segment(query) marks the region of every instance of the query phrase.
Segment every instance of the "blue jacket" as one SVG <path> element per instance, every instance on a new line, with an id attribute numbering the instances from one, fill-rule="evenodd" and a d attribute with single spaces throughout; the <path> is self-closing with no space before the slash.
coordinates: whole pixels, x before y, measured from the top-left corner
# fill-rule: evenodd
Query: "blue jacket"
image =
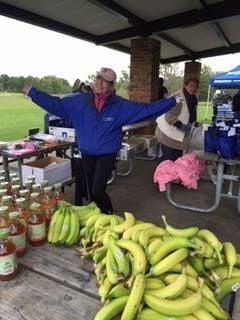
<path id="1" fill-rule="evenodd" d="M 77 138 L 79 149 L 83 154 L 92 155 L 99 155 L 117 153 L 121 146 L 123 135 L 122 130 L 122 126 L 135 123 L 160 116 L 170 110 L 176 103 L 175 98 L 164 99 L 150 103 L 139 103 L 130 101 L 118 96 L 112 96 L 108 99 L 100 112 L 93 106 L 94 98 L 93 93 L 85 93 L 62 98 L 51 96 L 32 87 L 28 95 L 35 103 L 47 111 L 53 114 L 70 121 L 76 130 Z"/>

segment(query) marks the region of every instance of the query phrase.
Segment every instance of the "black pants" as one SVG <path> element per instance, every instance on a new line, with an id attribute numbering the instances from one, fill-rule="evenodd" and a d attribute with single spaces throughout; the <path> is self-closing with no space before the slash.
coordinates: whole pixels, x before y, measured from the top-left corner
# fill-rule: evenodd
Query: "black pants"
<path id="1" fill-rule="evenodd" d="M 170 160 L 174 161 L 176 160 L 183 155 L 183 151 L 182 150 L 174 149 L 162 144 L 161 146 L 162 152 L 163 153 L 161 158 L 160 159 L 161 162 L 166 160 Z"/>
<path id="2" fill-rule="evenodd" d="M 113 208 L 111 200 L 109 196 L 106 192 L 107 182 L 115 165 L 116 158 L 116 154 L 107 154 L 109 155 L 94 156 L 82 155 L 83 167 L 87 182 L 88 190 L 90 195 L 91 201 L 95 201 L 96 203 L 103 213 L 113 213 Z"/>
<path id="3" fill-rule="evenodd" d="M 73 158 L 72 161 L 72 175 L 75 179 L 75 189 L 74 200 L 74 204 L 78 206 L 83 204 L 83 198 L 84 198 L 88 199 L 87 188 L 85 176 L 83 168 L 82 159 L 80 158 Z"/>

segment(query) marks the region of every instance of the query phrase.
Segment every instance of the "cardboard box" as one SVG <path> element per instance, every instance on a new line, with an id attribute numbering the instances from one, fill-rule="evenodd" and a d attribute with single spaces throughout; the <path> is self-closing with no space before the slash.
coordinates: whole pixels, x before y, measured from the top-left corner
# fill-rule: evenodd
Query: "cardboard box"
<path id="1" fill-rule="evenodd" d="M 51 134 L 58 140 L 70 142 L 75 142 L 76 140 L 76 133 L 75 129 L 71 128 L 59 127 L 51 127 L 50 125 L 49 130 L 49 134 Z"/>
<path id="2" fill-rule="evenodd" d="M 32 161 L 22 165 L 22 173 L 23 185 L 27 178 L 32 175 L 36 177 L 36 183 L 39 183 L 44 180 L 48 180 L 49 184 L 53 184 L 57 182 L 64 182 L 69 180 L 72 178 L 71 167 L 71 160 L 55 157 L 48 157 Z"/>

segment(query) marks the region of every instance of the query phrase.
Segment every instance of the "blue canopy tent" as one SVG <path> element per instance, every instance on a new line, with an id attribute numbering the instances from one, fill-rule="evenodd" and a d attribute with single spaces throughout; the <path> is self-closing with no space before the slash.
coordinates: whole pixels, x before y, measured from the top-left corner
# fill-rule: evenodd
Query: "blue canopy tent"
<path id="1" fill-rule="evenodd" d="M 239 89 L 240 87 L 240 65 L 238 65 L 238 66 L 231 70 L 226 73 L 222 74 L 210 79 L 209 82 L 208 94 L 207 101 L 207 106 L 206 111 L 205 118 L 207 118 L 209 104 L 210 92 L 210 88 L 213 87 L 219 89 Z"/>

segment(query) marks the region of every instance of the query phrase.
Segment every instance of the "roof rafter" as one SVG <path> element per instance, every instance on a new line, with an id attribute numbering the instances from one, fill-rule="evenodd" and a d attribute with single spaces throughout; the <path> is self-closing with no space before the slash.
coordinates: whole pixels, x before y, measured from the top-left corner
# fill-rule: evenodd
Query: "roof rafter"
<path id="1" fill-rule="evenodd" d="M 98 37 L 97 44 L 101 44 L 108 43 L 114 41 L 118 41 L 126 38 L 130 38 L 143 35 L 150 35 L 155 32 L 160 32 L 179 27 L 185 27 L 196 24 L 211 21 L 220 19 L 236 15 L 240 15 L 240 0 L 226 0 L 209 5 L 208 8 L 212 13 L 210 18 L 208 11 L 204 8 L 199 10 L 195 9 L 177 14 L 152 21 L 148 22 L 141 26 L 136 27 L 132 27 L 108 33 Z"/>

